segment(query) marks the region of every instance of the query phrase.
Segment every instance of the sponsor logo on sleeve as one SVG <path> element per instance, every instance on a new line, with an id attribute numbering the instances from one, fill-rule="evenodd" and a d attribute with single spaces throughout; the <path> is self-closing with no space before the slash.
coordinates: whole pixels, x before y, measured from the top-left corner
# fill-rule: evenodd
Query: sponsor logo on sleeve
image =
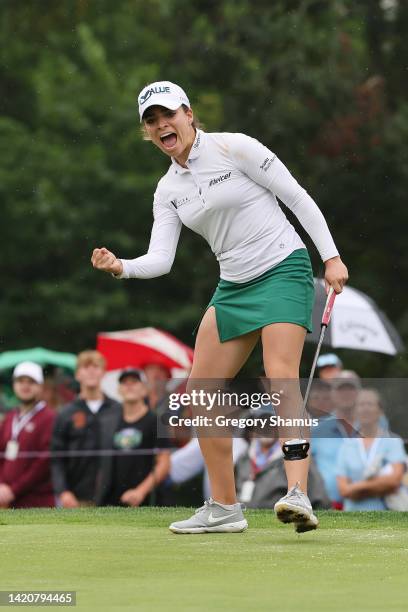
<path id="1" fill-rule="evenodd" d="M 273 162 L 276 157 L 276 155 L 273 155 L 273 157 L 269 157 L 265 158 L 265 159 L 259 168 L 265 172 L 267 172 Z"/>
<path id="2" fill-rule="evenodd" d="M 210 187 L 214 186 L 231 178 L 231 171 L 227 173 L 219 176 L 210 180 L 209 184 L 209 188 Z"/>
<path id="3" fill-rule="evenodd" d="M 171 200 L 171 204 L 177 209 L 186 204 L 190 202 L 190 197 L 188 196 L 186 196 L 182 198 L 175 198 Z"/>

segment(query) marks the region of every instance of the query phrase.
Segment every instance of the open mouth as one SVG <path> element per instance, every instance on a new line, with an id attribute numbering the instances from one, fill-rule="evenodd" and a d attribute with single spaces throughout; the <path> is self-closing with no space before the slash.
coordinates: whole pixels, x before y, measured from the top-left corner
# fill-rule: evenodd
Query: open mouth
<path id="1" fill-rule="evenodd" d="M 167 132 L 159 137 L 162 143 L 166 149 L 170 149 L 174 147 L 176 145 L 177 141 L 177 137 L 176 133 L 172 132 Z"/>

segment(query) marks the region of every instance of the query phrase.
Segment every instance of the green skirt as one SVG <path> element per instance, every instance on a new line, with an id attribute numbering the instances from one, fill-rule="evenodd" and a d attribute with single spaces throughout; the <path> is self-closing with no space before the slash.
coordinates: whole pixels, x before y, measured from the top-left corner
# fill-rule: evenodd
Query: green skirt
<path id="1" fill-rule="evenodd" d="M 265 326 L 272 323 L 284 322 L 297 324 L 307 329 L 308 333 L 312 331 L 312 314 L 314 299 L 314 291 L 313 274 L 310 260 L 307 249 L 303 248 L 294 251 L 280 263 L 258 277 L 244 283 L 235 283 L 221 279 L 211 300 L 206 310 L 211 306 L 215 306 L 217 326 L 221 343 Z"/>

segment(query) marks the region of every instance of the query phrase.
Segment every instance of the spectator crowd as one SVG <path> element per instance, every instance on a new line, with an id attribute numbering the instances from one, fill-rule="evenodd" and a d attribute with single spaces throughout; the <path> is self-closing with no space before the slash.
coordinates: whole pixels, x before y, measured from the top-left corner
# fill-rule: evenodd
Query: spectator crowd
<path id="1" fill-rule="evenodd" d="M 102 354 L 94 350 L 86 350 L 78 355 L 75 377 L 79 387 L 78 394 L 60 408 L 52 404 L 42 368 L 34 362 L 22 362 L 15 367 L 13 374 L 13 390 L 18 406 L 4 413 L 0 425 L 0 508 L 110 506 L 176 505 L 185 503 L 183 483 L 187 483 L 186 489 L 202 477 L 202 497 L 210 496 L 208 478 L 197 438 L 188 430 L 181 435 L 168 428 L 163 436 L 163 423 L 168 412 L 167 387 L 171 374 L 159 364 L 147 364 L 144 370 L 130 367 L 121 371 L 118 380 L 119 402 L 106 396 L 101 388 L 107 365 Z M 314 507 L 350 510 L 408 510 L 408 490 L 405 483 L 407 459 L 402 438 L 390 431 L 381 396 L 377 389 L 363 387 L 357 373 L 345 369 L 335 354 L 326 354 L 318 359 L 318 378 L 314 380 L 307 408 L 310 415 L 320 422 L 312 431 L 310 472 L 308 494 Z M 284 460 L 277 434 L 266 437 L 255 427 L 249 427 L 232 439 L 238 499 L 250 507 L 271 508 L 286 491 Z M 272 415 L 273 406 L 264 406 L 259 411 Z"/>

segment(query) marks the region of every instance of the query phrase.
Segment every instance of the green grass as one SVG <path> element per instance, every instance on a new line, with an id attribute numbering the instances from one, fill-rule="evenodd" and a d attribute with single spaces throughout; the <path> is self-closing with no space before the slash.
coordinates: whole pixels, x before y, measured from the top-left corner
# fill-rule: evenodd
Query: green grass
<path id="1" fill-rule="evenodd" d="M 206 611 L 213 610 L 233 611 L 248 610 L 256 612 L 265 610 L 328 611 L 336 610 L 365 611 L 406 610 L 408 606 L 407 582 L 408 566 L 408 515 L 403 513 L 318 513 L 322 525 L 317 531 L 297 536 L 292 527 L 279 524 L 270 511 L 247 511 L 250 529 L 242 534 L 173 535 L 167 529 L 170 521 L 187 517 L 190 510 L 175 508 L 106 509 L 0 511 L 0 590 L 76 590 L 78 610 Z"/>

